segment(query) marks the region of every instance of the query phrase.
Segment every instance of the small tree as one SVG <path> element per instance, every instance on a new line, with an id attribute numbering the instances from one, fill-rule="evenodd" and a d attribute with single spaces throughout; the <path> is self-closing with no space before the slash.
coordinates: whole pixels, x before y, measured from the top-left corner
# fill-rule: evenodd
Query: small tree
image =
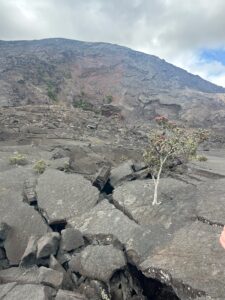
<path id="1" fill-rule="evenodd" d="M 204 142 L 208 137 L 208 131 L 200 129 L 196 130 L 187 129 L 183 127 L 178 127 L 176 123 L 170 121 L 165 117 L 162 116 L 154 118 L 160 129 L 155 129 L 150 132 L 149 137 L 149 143 L 148 147 L 145 151 L 143 156 L 145 161 L 149 168 L 154 184 L 154 195 L 152 205 L 161 204 L 158 201 L 158 188 L 162 172 L 167 166 L 168 168 L 170 162 L 177 158 L 182 159 L 187 162 L 190 159 L 196 156 L 197 149 L 200 143 Z"/>

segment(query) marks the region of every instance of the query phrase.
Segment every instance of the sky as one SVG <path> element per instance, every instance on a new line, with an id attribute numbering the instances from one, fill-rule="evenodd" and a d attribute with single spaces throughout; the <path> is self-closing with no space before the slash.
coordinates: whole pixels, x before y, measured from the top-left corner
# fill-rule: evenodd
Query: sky
<path id="1" fill-rule="evenodd" d="M 225 86 L 225 0 L 0 0 L 0 40 L 28 40 L 55 37 L 60 37 L 86 41 L 108 42 L 123 45 L 147 53 L 155 55 L 204 78 L 221 86 Z"/>

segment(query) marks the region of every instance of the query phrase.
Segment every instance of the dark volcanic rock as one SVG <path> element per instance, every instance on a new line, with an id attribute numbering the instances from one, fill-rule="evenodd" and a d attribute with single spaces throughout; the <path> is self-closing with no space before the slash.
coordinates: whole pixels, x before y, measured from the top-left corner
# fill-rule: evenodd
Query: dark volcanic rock
<path id="1" fill-rule="evenodd" d="M 55 300 L 86 300 L 88 299 L 84 296 L 78 293 L 68 291 L 64 290 L 59 290 L 56 296 Z"/>
<path id="2" fill-rule="evenodd" d="M 70 274 L 67 272 L 66 271 L 53 255 L 51 255 L 49 261 L 49 268 L 50 268 L 59 272 L 62 273 L 63 277 L 62 288 L 68 290 L 73 290 L 73 283 L 71 279 Z"/>
<path id="3" fill-rule="evenodd" d="M 114 187 L 119 184 L 123 181 L 126 180 L 130 180 L 134 178 L 135 178 L 134 172 L 132 166 L 133 166 L 133 162 L 131 161 L 127 161 L 117 167 L 111 170 L 110 180 L 110 184 Z"/>
<path id="4" fill-rule="evenodd" d="M 58 289 L 62 287 L 63 281 L 63 276 L 62 272 L 59 272 L 55 270 L 47 268 L 42 266 L 41 268 L 40 266 L 39 272 L 38 279 L 41 284 L 50 286 L 56 289 Z"/>
<path id="5" fill-rule="evenodd" d="M 219 243 L 219 236 L 221 231 L 221 227 L 215 227 L 200 223 L 201 222 L 193 222 L 178 231 L 174 236 L 172 241 L 165 246 L 158 247 L 157 251 L 153 252 L 140 266 L 141 271 L 148 277 L 155 278 L 168 285 L 171 285 L 178 296 L 183 300 L 196 298 L 198 296 L 209 296 L 215 299 L 223 299 L 225 294 L 225 287 L 223 282 L 225 265 L 224 256 L 224 250 Z"/>
<path id="6" fill-rule="evenodd" d="M 73 216 L 82 214 L 93 207 L 97 202 L 99 194 L 98 190 L 92 186 L 90 182 L 85 179 L 80 175 L 74 174 L 67 174 L 59 171 L 53 170 L 47 170 L 44 174 L 39 177 L 37 188 L 38 204 L 41 209 L 43 209 L 47 219 L 50 224 L 56 223 L 62 221 L 64 221 Z"/>
<path id="7" fill-rule="evenodd" d="M 96 279 L 104 282 L 108 282 L 112 276 L 115 271 L 122 268 L 126 265 L 126 261 L 124 255 L 122 251 L 115 248 L 111 245 L 103 246 L 99 246 L 88 246 L 79 254 L 72 258 L 69 264 L 70 270 L 73 272 L 77 272 L 82 275 L 86 277 Z"/>
<path id="8" fill-rule="evenodd" d="M 10 228 L 6 223 L 2 222 L 1 224 L 0 222 L 0 240 L 4 241 L 6 239 L 8 231 L 10 230 Z"/>
<path id="9" fill-rule="evenodd" d="M 4 201 L 2 204 L 2 210 L 0 211 L 1 219 L 6 221 L 10 226 L 10 230 L 5 241 L 4 240 L 4 245 L 8 259 L 9 259 L 11 264 L 19 263 L 20 260 L 26 248 L 29 239 L 31 235 L 41 236 L 46 233 L 49 229 L 42 219 L 40 215 L 31 207 L 23 203 L 20 195 L 18 194 L 16 199 L 15 197 L 15 193 L 8 192 L 8 193 L 4 195 Z M 14 203 L 17 198 L 18 202 Z"/>
<path id="10" fill-rule="evenodd" d="M 130 219 L 120 211 L 110 204 L 105 200 L 101 202 L 91 210 L 85 214 L 80 217 L 79 216 L 72 218 L 68 221 L 68 224 L 82 231 L 84 234 L 97 239 L 107 244 L 107 240 L 112 241 L 112 237 L 116 237 L 126 248 L 128 256 L 131 261 L 136 262 L 140 261 L 144 259 L 145 255 L 153 245 L 151 238 L 151 234 L 149 229 L 145 229 L 140 226 Z"/>
<path id="11" fill-rule="evenodd" d="M 64 230 L 62 230 L 61 234 L 61 238 L 60 249 L 63 251 L 68 252 L 72 250 L 76 249 L 84 245 L 84 240 L 82 235 L 80 231 L 72 228 L 68 228 Z"/>
<path id="12" fill-rule="evenodd" d="M 197 215 L 201 220 L 209 223 L 210 224 L 218 224 L 222 226 L 225 225 L 225 208 L 224 204 L 225 186 L 225 179 L 222 179 L 218 180 L 212 180 L 209 182 L 200 186 L 196 195 L 198 205 L 197 206 Z"/>
<path id="13" fill-rule="evenodd" d="M 8 284 L 0 285 L 0 298 L 6 300 L 22 299 L 25 300 L 35 299 L 36 300 L 44 300 L 51 299 L 52 297 L 55 293 L 53 289 L 49 287 L 38 285 L 30 284 L 18 285 L 15 283 L 10 283 Z"/>
<path id="14" fill-rule="evenodd" d="M 2 299 L 18 284 L 15 282 L 11 282 L 13 283 L 0 284 L 0 299 Z"/>
<path id="15" fill-rule="evenodd" d="M 0 180 L 1 184 L 0 195 L 1 202 L 0 215 L 1 222 L 7 223 L 11 230 L 8 231 L 6 240 L 4 241 L 4 245 L 6 252 L 8 258 L 11 264 L 18 264 L 26 248 L 29 239 L 31 235 L 36 235 L 34 236 L 40 237 L 46 233 L 49 229 L 38 212 L 28 205 L 22 201 L 22 193 L 24 180 L 30 175 L 32 174 L 30 170 L 23 167 L 17 167 L 0 173 Z"/>
<path id="16" fill-rule="evenodd" d="M 25 269 L 18 267 L 13 267 L 8 269 L 2 270 L 0 272 L 0 283 L 5 283 L 16 282 L 19 284 L 42 284 L 56 288 L 57 288 L 61 287 L 63 280 L 63 275 L 62 273 L 55 270 L 43 267 L 37 268 L 31 268 Z"/>
<path id="17" fill-rule="evenodd" d="M 139 223 L 143 225 L 156 225 L 161 226 L 168 230 L 181 226 L 195 213 L 196 203 L 194 196 L 196 189 L 194 186 L 178 180 L 170 178 L 162 178 L 160 182 L 158 194 L 158 200 L 161 201 L 161 205 L 157 206 L 152 206 L 154 190 L 154 185 L 152 180 L 137 180 L 125 183 L 117 188 L 113 191 L 113 197 L 115 205 L 128 214 Z"/>
<path id="18" fill-rule="evenodd" d="M 21 259 L 21 261 L 20 265 L 23 267 L 30 267 L 36 264 L 37 258 L 36 256 L 37 252 L 37 238 L 33 236 L 31 236 L 28 241 L 28 243 L 24 253 Z"/>
<path id="19" fill-rule="evenodd" d="M 35 268 L 24 269 L 19 267 L 13 267 L 8 269 L 2 270 L 0 272 L 0 282 L 3 283 L 16 282 L 22 284 L 30 283 L 33 284 L 38 284 L 39 282 L 38 277 L 39 273 L 39 269 L 37 267 Z"/>
<path id="20" fill-rule="evenodd" d="M 54 255 L 56 254 L 59 246 L 60 237 L 59 233 L 55 232 L 52 232 L 48 233 L 42 237 L 37 241 L 37 258 L 45 258 L 50 256 L 51 254 Z"/>
<path id="21" fill-rule="evenodd" d="M 37 181 L 36 178 L 31 177 L 31 178 L 25 180 L 23 189 L 23 193 L 24 201 L 31 205 L 36 203 L 37 201 L 35 188 L 36 188 Z"/>

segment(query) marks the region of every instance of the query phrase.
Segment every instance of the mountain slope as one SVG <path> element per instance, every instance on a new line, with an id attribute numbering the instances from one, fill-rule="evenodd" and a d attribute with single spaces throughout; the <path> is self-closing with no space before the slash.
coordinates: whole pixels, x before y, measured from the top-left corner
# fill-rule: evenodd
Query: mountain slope
<path id="1" fill-rule="evenodd" d="M 14 106 L 30 104 L 57 103 L 63 103 L 86 109 L 102 110 L 102 105 L 109 114 L 114 107 L 116 113 L 120 112 L 127 120 L 151 120 L 156 114 L 165 114 L 174 119 L 179 119 L 195 125 L 213 125 L 221 127 L 225 122 L 225 89 L 217 86 L 170 64 L 154 56 L 141 53 L 121 46 L 103 43 L 91 43 L 60 39 L 48 39 L 37 41 L 18 41 L 10 42 L 0 41 L 0 106 Z"/>

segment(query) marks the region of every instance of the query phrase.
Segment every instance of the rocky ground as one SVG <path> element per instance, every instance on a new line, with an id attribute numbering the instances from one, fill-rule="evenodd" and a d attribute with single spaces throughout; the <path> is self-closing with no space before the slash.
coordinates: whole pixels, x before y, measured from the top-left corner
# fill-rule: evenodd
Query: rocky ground
<path id="1" fill-rule="evenodd" d="M 1 108 L 0 113 L 0 262 L 0 300 L 57 299 L 126 300 L 130 299 L 183 300 L 191 299 L 204 300 L 223 300 L 225 293 L 225 251 L 219 243 L 219 237 L 225 223 L 225 208 L 224 204 L 225 184 L 225 155 L 223 149 L 205 149 L 204 153 L 209 159 L 205 162 L 191 162 L 185 171 L 180 167 L 162 178 L 159 197 L 162 203 L 157 207 L 151 205 L 153 186 L 142 160 L 142 150 L 146 142 L 146 133 L 149 126 L 127 126 L 118 115 L 108 118 L 95 113 L 55 106 L 28 106 L 16 108 Z M 45 172 L 40 167 L 40 161 L 44 162 Z"/>

